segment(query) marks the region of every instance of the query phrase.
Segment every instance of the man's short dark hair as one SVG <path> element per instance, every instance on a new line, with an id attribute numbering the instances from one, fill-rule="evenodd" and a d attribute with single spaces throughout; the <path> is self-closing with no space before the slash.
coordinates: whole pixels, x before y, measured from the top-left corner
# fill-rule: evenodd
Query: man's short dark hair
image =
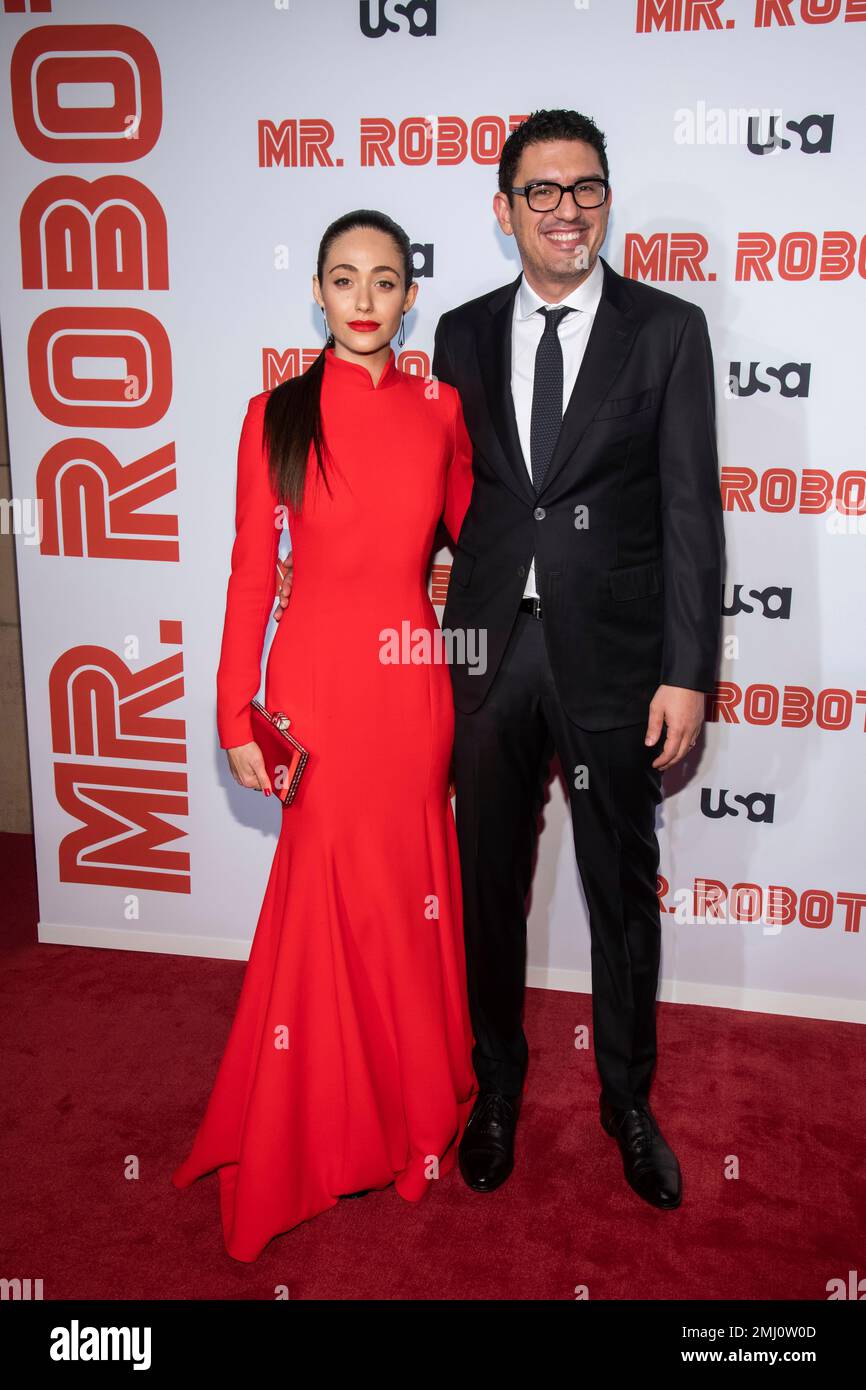
<path id="1" fill-rule="evenodd" d="M 503 145 L 498 172 L 498 189 L 507 194 L 510 205 L 514 199 L 511 190 L 522 153 L 528 145 L 547 141 L 580 140 L 590 144 L 598 153 L 603 175 L 607 180 L 609 173 L 604 134 L 591 118 L 573 110 L 556 109 L 534 111 L 510 134 Z"/>

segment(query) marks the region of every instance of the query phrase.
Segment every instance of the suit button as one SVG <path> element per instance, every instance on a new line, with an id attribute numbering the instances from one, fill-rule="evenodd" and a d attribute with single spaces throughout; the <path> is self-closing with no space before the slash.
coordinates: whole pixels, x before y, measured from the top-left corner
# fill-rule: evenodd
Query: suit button
<path id="1" fill-rule="evenodd" d="M 519 566 L 517 571 L 518 577 L 523 578 L 525 577 L 527 572 L 525 566 Z"/>
<path id="2" fill-rule="evenodd" d="M 546 510 L 540 506 L 535 509 L 533 514 L 535 519 L 539 521 L 544 519 L 546 515 Z"/>

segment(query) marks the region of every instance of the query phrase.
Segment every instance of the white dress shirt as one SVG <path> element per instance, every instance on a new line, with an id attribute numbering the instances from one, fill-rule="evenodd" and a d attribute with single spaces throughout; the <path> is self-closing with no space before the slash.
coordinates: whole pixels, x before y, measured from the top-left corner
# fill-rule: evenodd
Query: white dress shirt
<path id="1" fill-rule="evenodd" d="M 531 418 L 536 352 L 544 330 L 544 319 L 537 309 L 568 306 L 575 311 L 565 316 L 559 326 L 558 334 L 563 354 L 563 415 L 575 385 L 593 321 L 602 292 L 604 271 L 600 260 L 597 256 L 593 268 L 584 281 L 569 295 L 555 305 L 546 303 L 529 285 L 523 276 L 515 297 L 512 324 L 511 386 L 518 431 L 524 459 L 531 480 L 532 475 L 530 441 Z M 534 556 L 529 568 L 524 596 L 537 597 Z"/>

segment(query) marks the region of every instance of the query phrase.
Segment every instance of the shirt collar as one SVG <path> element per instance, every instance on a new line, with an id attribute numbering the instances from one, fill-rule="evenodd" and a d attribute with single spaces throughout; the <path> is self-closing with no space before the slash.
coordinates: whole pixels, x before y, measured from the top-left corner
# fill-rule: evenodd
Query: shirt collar
<path id="1" fill-rule="evenodd" d="M 537 294 L 526 281 L 522 273 L 517 295 L 517 317 L 521 319 L 528 318 L 540 308 L 553 308 L 559 305 L 570 307 L 591 315 L 595 313 L 602 294 L 604 273 L 600 257 L 597 256 L 593 268 L 583 282 L 557 305 L 551 305 Z"/>
<path id="2" fill-rule="evenodd" d="M 341 383 L 348 388 L 369 392 L 382 390 L 400 383 L 403 378 L 401 370 L 397 367 L 394 349 L 390 347 L 388 359 L 375 387 L 370 374 L 365 365 L 335 355 L 333 347 L 326 347 L 324 353 L 324 375 L 326 379 L 333 380 L 334 384 Z"/>

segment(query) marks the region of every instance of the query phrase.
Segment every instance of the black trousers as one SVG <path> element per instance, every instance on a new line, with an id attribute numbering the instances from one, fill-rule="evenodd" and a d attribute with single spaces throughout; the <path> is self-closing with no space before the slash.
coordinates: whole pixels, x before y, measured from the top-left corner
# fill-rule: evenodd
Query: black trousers
<path id="1" fill-rule="evenodd" d="M 481 706 L 471 714 L 456 713 L 453 763 L 463 894 L 469 1001 L 475 1040 L 473 1060 L 480 1087 L 515 1095 L 522 1089 L 529 1053 L 522 1025 L 526 956 L 526 909 L 540 812 L 552 753 L 556 750 L 568 785 L 577 863 L 588 907 L 591 942 L 593 1043 L 603 1093 L 612 1105 L 627 1108 L 647 1098 L 656 1057 L 655 1009 L 660 957 L 660 916 L 656 885 L 659 856 L 654 814 L 661 795 L 661 772 L 651 767 L 664 742 L 645 746 L 646 723 L 596 732 L 580 728 L 565 715 L 556 692 L 543 633 L 543 620 L 520 611 L 492 686 Z"/>

